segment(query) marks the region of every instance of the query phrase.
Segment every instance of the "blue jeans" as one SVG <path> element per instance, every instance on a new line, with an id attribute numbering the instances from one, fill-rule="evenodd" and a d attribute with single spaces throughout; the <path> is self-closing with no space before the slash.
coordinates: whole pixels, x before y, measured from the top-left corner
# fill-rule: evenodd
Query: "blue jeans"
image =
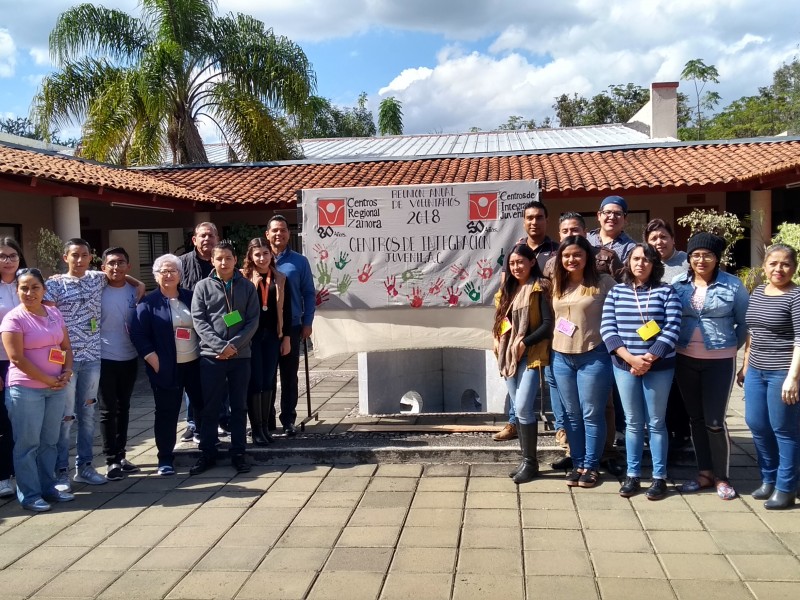
<path id="1" fill-rule="evenodd" d="M 512 406 L 516 407 L 516 420 L 523 425 L 536 423 L 536 417 L 535 402 L 539 387 L 539 369 L 527 369 L 527 355 L 524 355 L 518 364 L 515 376 L 505 379 Z"/>
<path id="2" fill-rule="evenodd" d="M 246 408 L 246 398 L 251 367 L 250 358 L 238 358 L 223 360 L 202 356 L 200 360 L 200 377 L 203 399 L 199 450 L 212 458 L 216 456 L 217 424 L 221 405 L 225 394 L 229 399 L 231 412 L 229 424 L 231 433 L 230 454 L 235 455 L 245 454 L 247 417 Z"/>
<path id="3" fill-rule="evenodd" d="M 551 365 L 544 367 L 544 378 L 549 388 L 551 409 L 554 419 L 554 426 L 556 431 L 565 428 L 564 419 L 564 406 L 554 377 L 552 365 L 552 353 L 551 356 Z"/>
<path id="4" fill-rule="evenodd" d="M 597 470 L 605 441 L 605 408 L 612 382 L 612 365 L 606 346 L 602 344 L 593 350 L 578 354 L 567 354 L 553 351 L 553 372 L 564 410 L 564 423 L 574 467 Z"/>
<path id="5" fill-rule="evenodd" d="M 74 421 L 77 420 L 78 428 L 76 448 L 76 467 L 92 463 L 93 455 L 93 442 L 95 430 L 95 408 L 97 404 L 98 391 L 101 368 L 101 360 L 94 361 L 74 361 L 73 366 L 74 373 L 66 389 L 66 401 L 58 446 L 58 456 L 56 466 L 57 470 L 67 470 L 69 466 L 69 450 L 71 439 L 71 429 Z"/>
<path id="6" fill-rule="evenodd" d="M 67 394 L 66 389 L 54 390 L 47 388 L 31 388 L 15 385 L 5 389 L 5 403 L 12 425 L 14 437 L 13 459 L 17 484 L 17 498 L 22 505 L 30 504 L 43 497 L 51 497 L 57 495 L 55 488 L 55 472 L 57 449 Z"/>
<path id="7" fill-rule="evenodd" d="M 675 368 L 653 371 L 648 371 L 644 376 L 637 376 L 624 369 L 614 367 L 614 374 L 626 420 L 625 434 L 627 458 L 627 475 L 631 477 L 640 477 L 645 434 L 645 422 L 648 422 L 650 450 L 653 464 L 652 475 L 653 479 L 667 479 L 667 459 L 669 440 L 666 425 L 666 410 Z"/>
<path id="8" fill-rule="evenodd" d="M 781 388 L 787 376 L 788 370 L 762 370 L 750 366 L 747 370 L 744 383 L 746 423 L 751 430 L 761 472 L 763 482 L 772 483 L 782 492 L 795 494 L 798 483 L 797 471 L 800 448 L 800 404 L 786 405 L 781 398 Z"/>

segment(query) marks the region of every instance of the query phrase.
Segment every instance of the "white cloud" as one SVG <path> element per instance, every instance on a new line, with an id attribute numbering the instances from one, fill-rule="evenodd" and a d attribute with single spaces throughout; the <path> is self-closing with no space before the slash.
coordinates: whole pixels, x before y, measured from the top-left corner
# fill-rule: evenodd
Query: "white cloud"
<path id="1" fill-rule="evenodd" d="M 7 29 L 0 29 L 0 78 L 4 78 L 13 77 L 15 73 L 16 59 L 16 46 L 13 38 Z"/>
<path id="2" fill-rule="evenodd" d="M 50 56 L 49 52 L 47 48 L 39 47 L 34 47 L 29 49 L 29 54 L 33 60 L 35 65 L 40 66 L 45 66 L 49 67 L 53 65 L 50 60 Z"/>

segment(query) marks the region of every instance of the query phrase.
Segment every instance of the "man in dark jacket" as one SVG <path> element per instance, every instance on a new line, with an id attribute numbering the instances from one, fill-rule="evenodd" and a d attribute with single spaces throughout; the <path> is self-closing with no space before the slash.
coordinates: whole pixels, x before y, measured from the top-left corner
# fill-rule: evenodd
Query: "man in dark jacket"
<path id="1" fill-rule="evenodd" d="M 192 291 L 200 280 L 205 279 L 212 272 L 211 255 L 214 247 L 219 240 L 218 231 L 214 223 L 208 222 L 202 222 L 195 226 L 194 232 L 191 240 L 193 245 L 192 249 L 179 257 L 181 264 L 182 273 L 179 287 Z M 196 437 L 196 430 L 194 412 L 188 396 L 185 397 L 187 407 L 186 420 L 186 428 L 181 437 L 181 442 L 192 442 Z M 221 425 L 227 425 L 227 409 L 225 409 L 225 419 L 220 418 Z"/>
<path id="2" fill-rule="evenodd" d="M 204 404 L 201 422 L 200 439 L 201 456 L 190 470 L 191 475 L 200 474 L 216 463 L 216 417 L 219 413 L 221 400 L 227 390 L 231 411 L 230 421 L 231 433 L 231 459 L 233 467 L 240 473 L 248 472 L 250 468 L 245 456 L 247 414 L 246 409 L 247 390 L 250 374 L 250 342 L 258 327 L 260 311 L 255 287 L 237 271 L 235 251 L 231 243 L 224 240 L 215 246 L 212 256 L 213 273 L 196 284 L 192 301 L 192 319 L 200 341 L 201 381 Z"/>

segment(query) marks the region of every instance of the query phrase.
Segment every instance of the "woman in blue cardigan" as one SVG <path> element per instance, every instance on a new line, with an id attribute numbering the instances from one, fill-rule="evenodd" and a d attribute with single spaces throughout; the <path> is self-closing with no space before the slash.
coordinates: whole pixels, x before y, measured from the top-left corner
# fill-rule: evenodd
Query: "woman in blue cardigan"
<path id="1" fill-rule="evenodd" d="M 164 476 L 175 475 L 173 450 L 176 442 L 176 430 L 184 389 L 196 410 L 196 419 L 202 412 L 202 397 L 200 385 L 198 336 L 194 329 L 191 313 L 192 292 L 179 287 L 182 274 L 182 266 L 178 256 L 167 254 L 155 259 L 153 266 L 153 273 L 159 288 L 145 296 L 138 306 L 131 328 L 131 339 L 139 354 L 145 361 L 147 374 L 150 380 L 155 402 L 154 432 L 158 451 L 158 474 Z"/>

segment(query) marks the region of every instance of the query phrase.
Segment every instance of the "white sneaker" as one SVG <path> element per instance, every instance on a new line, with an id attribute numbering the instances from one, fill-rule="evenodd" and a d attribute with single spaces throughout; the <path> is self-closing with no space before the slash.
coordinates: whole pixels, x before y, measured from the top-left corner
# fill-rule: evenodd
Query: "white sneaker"
<path id="1" fill-rule="evenodd" d="M 13 496 L 15 493 L 10 479 L 6 479 L 4 480 L 0 480 L 0 497 L 6 497 Z"/>
<path id="2" fill-rule="evenodd" d="M 108 480 L 97 472 L 91 464 L 87 464 L 76 468 L 76 472 L 72 481 L 86 483 L 92 485 L 101 485 L 107 483 Z"/>
<path id="3" fill-rule="evenodd" d="M 57 491 L 64 492 L 71 492 L 71 484 L 69 475 L 69 471 L 65 469 L 57 472 L 56 482 L 55 487 Z"/>

